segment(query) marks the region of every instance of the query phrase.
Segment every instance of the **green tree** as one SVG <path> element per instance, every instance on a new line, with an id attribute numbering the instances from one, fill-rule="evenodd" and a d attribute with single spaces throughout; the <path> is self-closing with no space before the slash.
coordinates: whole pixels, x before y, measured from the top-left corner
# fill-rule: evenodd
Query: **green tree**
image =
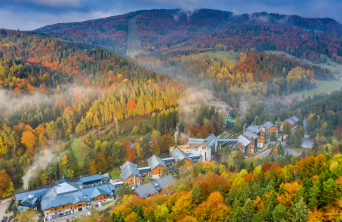
<path id="1" fill-rule="evenodd" d="M 275 132 L 272 132 L 270 139 L 270 141 L 274 142 L 278 141 L 277 140 Z"/>
<path id="2" fill-rule="evenodd" d="M 249 164 L 248 169 L 248 173 L 253 173 L 254 169 L 255 169 L 255 165 L 253 161 L 252 160 Z"/>
<path id="3" fill-rule="evenodd" d="M 332 199 L 336 196 L 337 190 L 335 185 L 335 181 L 331 178 L 327 179 L 329 180 L 323 182 L 321 195 L 320 198 L 321 201 L 324 206 L 328 205 Z"/>
<path id="4" fill-rule="evenodd" d="M 292 214 L 291 213 L 287 211 L 287 209 L 284 205 L 280 204 L 278 204 L 274 209 L 273 213 L 272 211 L 273 220 L 276 222 L 280 222 L 289 221 Z"/>
<path id="5" fill-rule="evenodd" d="M 295 203 L 292 209 L 294 216 L 293 214 L 292 221 L 295 222 L 305 222 L 308 218 L 308 210 L 303 198 L 301 198 L 298 203 Z"/>
<path id="6" fill-rule="evenodd" d="M 316 207 L 318 207 L 319 203 L 320 193 L 320 189 L 319 180 L 318 180 L 314 183 L 313 187 L 310 188 L 309 196 L 309 200 L 308 207 L 312 210 Z"/>
<path id="7" fill-rule="evenodd" d="M 301 146 L 301 138 L 302 138 L 300 133 L 298 129 L 295 134 L 295 146 L 296 148 L 300 148 Z"/>
<path id="8" fill-rule="evenodd" d="M 251 222 L 253 218 L 252 209 L 253 211 L 252 201 L 248 198 L 245 203 L 243 208 L 241 217 L 242 221 L 247 222 Z"/>

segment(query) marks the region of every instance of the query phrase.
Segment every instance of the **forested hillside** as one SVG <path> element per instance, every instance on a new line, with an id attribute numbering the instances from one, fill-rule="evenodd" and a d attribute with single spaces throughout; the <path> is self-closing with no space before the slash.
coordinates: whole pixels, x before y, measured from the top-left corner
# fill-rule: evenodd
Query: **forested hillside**
<path id="1" fill-rule="evenodd" d="M 95 49 L 89 46 L 53 38 L 38 34 L 5 30 L 0 30 L 0 93 L 1 97 L 0 106 L 0 177 L 6 184 L 0 188 L 0 196 L 8 196 L 13 186 L 9 185 L 12 180 L 15 188 L 19 187 L 22 183 L 22 177 L 42 150 L 51 150 L 56 156 L 48 166 L 49 170 L 45 167 L 35 169 L 34 176 L 28 178 L 27 182 L 30 189 L 40 187 L 63 176 L 72 177 L 93 172 L 103 172 L 114 164 L 120 164 L 127 155 L 125 148 L 121 143 L 114 144 L 113 138 L 128 132 L 122 127 L 115 133 L 111 132 L 107 138 L 110 143 L 98 141 L 103 135 L 88 135 L 88 131 L 96 130 L 116 122 L 127 121 L 136 117 L 142 119 L 158 115 L 167 118 L 174 113 L 178 98 L 183 89 L 168 77 L 138 66 L 129 60 L 115 53 L 102 49 Z M 96 149 L 94 155 L 90 155 L 85 164 L 76 158 L 75 153 L 71 151 L 70 145 L 75 135 L 79 136 L 85 134 L 96 140 L 89 142 L 89 147 L 83 152 L 94 151 L 95 142 L 101 142 L 102 149 Z M 90 167 L 94 158 L 99 164 L 108 163 L 103 170 L 103 165 Z M 174 118 L 166 121 L 173 121 L 173 127 L 178 119 Z M 120 159 L 113 161 L 114 153 L 120 153 L 115 157 Z M 40 162 L 35 162 L 34 167 L 39 166 Z M 163 132 L 171 130 L 166 127 Z"/>
<path id="2" fill-rule="evenodd" d="M 319 63 L 325 60 L 320 54 L 328 55 L 334 61 L 342 63 L 342 49 L 340 36 L 342 32 L 342 25 L 332 19 L 326 18 L 305 18 L 298 16 L 293 16 L 263 13 L 236 15 L 230 12 L 206 9 L 202 9 L 189 13 L 178 10 L 151 10 L 134 12 L 123 15 L 77 23 L 59 24 L 47 26 L 36 30 L 40 32 L 49 32 L 56 36 L 85 43 L 89 43 L 122 53 L 125 52 L 127 39 L 128 20 L 138 14 L 137 21 L 140 40 L 146 52 L 154 51 L 166 47 L 177 48 L 187 46 L 192 46 L 198 48 L 217 48 L 224 47 L 228 50 L 241 51 L 253 51 L 276 50 L 285 51 L 299 58 L 304 58 L 315 63 Z"/>
<path id="3" fill-rule="evenodd" d="M 338 154 L 334 156 L 328 153 L 320 153 L 325 149 L 319 149 L 320 154 L 293 158 L 292 156 L 279 157 L 275 160 L 273 156 L 265 158 L 249 158 L 245 160 L 244 156 L 238 152 L 232 152 L 229 163 L 225 161 L 216 166 L 208 161 L 204 163 L 200 162 L 190 168 L 183 166 L 177 166 L 179 170 L 176 183 L 171 185 L 166 189 L 162 191 L 162 195 L 148 197 L 142 200 L 136 195 L 130 195 L 128 191 L 122 199 L 122 204 L 117 205 L 111 215 L 102 221 L 218 221 L 232 221 L 236 222 L 259 221 L 340 221 L 342 213 L 342 155 Z M 342 151 L 342 144 L 333 149 Z M 238 169 L 235 169 L 235 164 L 238 164 Z"/>

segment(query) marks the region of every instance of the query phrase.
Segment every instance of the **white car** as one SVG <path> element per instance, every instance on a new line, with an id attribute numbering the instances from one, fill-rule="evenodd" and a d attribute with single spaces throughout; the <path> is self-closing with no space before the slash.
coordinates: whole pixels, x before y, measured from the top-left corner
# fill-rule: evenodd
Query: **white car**
<path id="1" fill-rule="evenodd" d="M 91 216 L 91 213 L 89 212 L 87 212 L 86 216 Z"/>

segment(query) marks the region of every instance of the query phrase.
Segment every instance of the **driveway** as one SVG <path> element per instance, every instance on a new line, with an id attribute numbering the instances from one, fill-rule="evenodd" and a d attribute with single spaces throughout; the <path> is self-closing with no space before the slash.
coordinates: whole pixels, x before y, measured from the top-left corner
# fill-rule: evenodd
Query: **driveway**
<path id="1" fill-rule="evenodd" d="M 6 198 L 8 199 L 3 199 L 0 205 L 0 220 L 4 219 L 3 218 L 4 215 L 5 217 L 5 210 L 7 209 L 7 205 L 10 203 L 11 199 L 12 198 Z M 6 214 L 7 217 L 9 214 Z"/>

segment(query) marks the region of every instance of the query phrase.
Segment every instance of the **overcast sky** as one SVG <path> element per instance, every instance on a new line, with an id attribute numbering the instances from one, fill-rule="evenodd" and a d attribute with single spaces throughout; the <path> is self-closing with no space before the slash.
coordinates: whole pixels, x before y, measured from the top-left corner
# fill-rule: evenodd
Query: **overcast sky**
<path id="1" fill-rule="evenodd" d="M 264 12 L 263 11 L 283 14 L 298 15 L 305 17 L 327 17 L 332 18 L 342 23 L 342 0 L 253 0 L 218 0 L 214 1 L 208 0 L 0 0 L 0 28 L 27 30 L 32 30 L 46 25 L 58 23 L 83 21 L 91 19 L 106 17 L 143 9 L 178 8 L 185 10 L 195 10 L 201 8 L 209 8 L 236 12 L 241 13 Z"/>

